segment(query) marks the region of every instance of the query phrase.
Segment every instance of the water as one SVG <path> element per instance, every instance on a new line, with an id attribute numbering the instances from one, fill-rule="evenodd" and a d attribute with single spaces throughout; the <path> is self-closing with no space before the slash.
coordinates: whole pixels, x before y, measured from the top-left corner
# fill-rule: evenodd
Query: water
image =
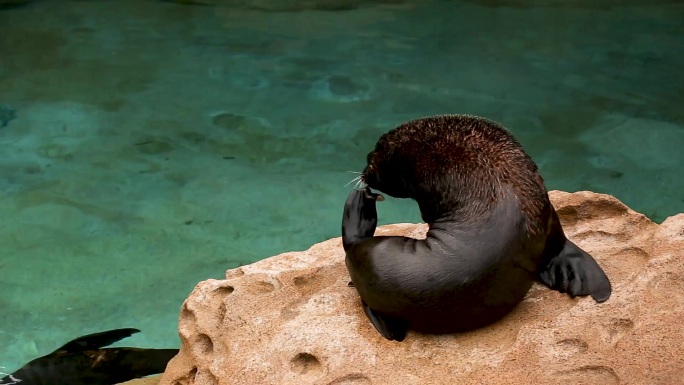
<path id="1" fill-rule="evenodd" d="M 51 0 L 0 11 L 0 364 L 10 370 L 74 337 L 110 328 L 137 327 L 144 331 L 120 344 L 170 348 L 179 345 L 176 329 L 179 307 L 198 281 L 222 277 L 226 269 L 339 236 L 342 205 L 351 187 L 344 187 L 364 165 L 365 157 L 381 134 L 405 120 L 437 113 L 466 113 L 487 116 L 510 127 L 539 165 L 550 189 L 587 190 L 611 194 L 657 221 L 684 210 L 682 165 L 684 142 L 684 7 L 675 1 L 630 0 L 617 7 L 618 0 L 493 1 L 346 2 L 357 6 L 339 7 L 335 0 L 310 1 L 301 10 L 298 1 L 274 2 L 247 0 L 236 5 L 196 6 L 159 1 L 81 1 Z M 413 202 L 389 200 L 379 205 L 381 223 L 420 221 Z"/>

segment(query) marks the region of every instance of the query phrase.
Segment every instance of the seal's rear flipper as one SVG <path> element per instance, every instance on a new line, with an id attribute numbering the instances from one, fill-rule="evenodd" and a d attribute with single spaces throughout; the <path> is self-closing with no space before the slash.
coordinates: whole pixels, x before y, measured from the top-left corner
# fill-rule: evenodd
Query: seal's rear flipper
<path id="1" fill-rule="evenodd" d="M 393 340 L 400 342 L 405 339 L 408 329 L 408 324 L 406 321 L 395 319 L 381 315 L 372 310 L 365 302 L 362 302 L 362 306 L 365 313 L 378 332 L 384 337 L 389 340 Z"/>
<path id="2" fill-rule="evenodd" d="M 122 329 L 116 329 L 82 336 L 70 341 L 55 351 L 75 352 L 89 350 L 94 350 L 111 344 L 141 331 L 133 328 L 124 328 Z"/>
<path id="3" fill-rule="evenodd" d="M 540 271 L 539 275 L 541 280 L 552 289 L 565 293 L 569 293 L 572 297 L 590 295 L 599 303 L 607 300 L 611 294 L 611 284 L 607 276 L 592 256 L 587 253 L 570 241 L 566 239 L 564 246 L 558 255 L 550 257 L 546 264 Z"/>

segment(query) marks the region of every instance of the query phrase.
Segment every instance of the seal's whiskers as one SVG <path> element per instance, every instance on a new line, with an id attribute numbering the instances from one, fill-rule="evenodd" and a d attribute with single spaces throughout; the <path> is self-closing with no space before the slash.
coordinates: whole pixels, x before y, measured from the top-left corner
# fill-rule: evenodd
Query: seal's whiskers
<path id="1" fill-rule="evenodd" d="M 355 185 L 355 189 L 357 185 L 358 187 L 359 182 L 361 182 L 361 175 L 359 175 L 355 177 L 346 184 L 345 184 L 344 188 L 345 187 L 354 182 L 356 182 Z"/>

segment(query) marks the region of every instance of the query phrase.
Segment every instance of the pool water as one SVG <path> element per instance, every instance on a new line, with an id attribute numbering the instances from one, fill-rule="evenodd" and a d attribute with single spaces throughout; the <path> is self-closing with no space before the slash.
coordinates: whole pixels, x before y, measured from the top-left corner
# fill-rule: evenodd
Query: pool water
<path id="1" fill-rule="evenodd" d="M 511 129 L 540 167 L 549 189 L 609 193 L 656 221 L 684 211 L 684 75 L 684 6 L 676 0 L 474 0 L 470 1 L 262 0 L 177 2 L 148 0 L 0 2 L 0 330 L 0 371 L 12 371 L 30 359 L 48 353 L 73 337 L 110 328 L 137 327 L 143 331 L 118 345 L 176 347 L 179 306 L 198 281 L 222 277 L 224 270 L 339 236 L 342 206 L 352 186 L 345 186 L 365 164 L 365 157 L 381 134 L 407 120 L 432 114 L 465 113 L 490 117 Z M 380 224 L 421 221 L 415 203 L 391 199 L 379 205 Z"/>

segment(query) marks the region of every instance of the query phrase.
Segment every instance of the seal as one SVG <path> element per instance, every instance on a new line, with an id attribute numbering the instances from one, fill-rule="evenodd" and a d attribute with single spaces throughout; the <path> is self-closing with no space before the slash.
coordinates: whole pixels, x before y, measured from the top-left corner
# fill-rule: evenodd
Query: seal
<path id="1" fill-rule="evenodd" d="M 443 115 L 417 119 L 401 125 L 382 136 L 369 156 L 360 178 L 367 186 L 351 192 L 345 204 L 342 222 L 342 236 L 346 264 L 352 283 L 360 297 L 363 310 L 379 333 L 388 340 L 403 341 L 408 330 L 434 334 L 452 333 L 479 328 L 501 319 L 520 303 L 535 281 L 573 297 L 590 295 L 599 303 L 611 296 L 611 283 L 593 257 L 566 238 L 536 165 L 509 131 L 500 124 L 481 117 L 462 115 Z M 374 236 L 377 223 L 376 201 L 383 198 L 371 188 L 396 198 L 412 198 L 418 203 L 422 219 L 430 225 L 425 240 L 396 236 Z"/>
<path id="2" fill-rule="evenodd" d="M 0 384 L 5 385 L 17 384 L 46 385 L 64 384 L 75 385 L 105 385 L 116 384 L 153 374 L 162 373 L 165 369 L 168 361 L 178 353 L 178 349 L 145 349 L 126 347 L 102 348 L 140 331 L 132 328 L 122 328 L 91 334 L 74 339 L 51 353 L 33 360 L 14 372 L 0 379 Z"/>

